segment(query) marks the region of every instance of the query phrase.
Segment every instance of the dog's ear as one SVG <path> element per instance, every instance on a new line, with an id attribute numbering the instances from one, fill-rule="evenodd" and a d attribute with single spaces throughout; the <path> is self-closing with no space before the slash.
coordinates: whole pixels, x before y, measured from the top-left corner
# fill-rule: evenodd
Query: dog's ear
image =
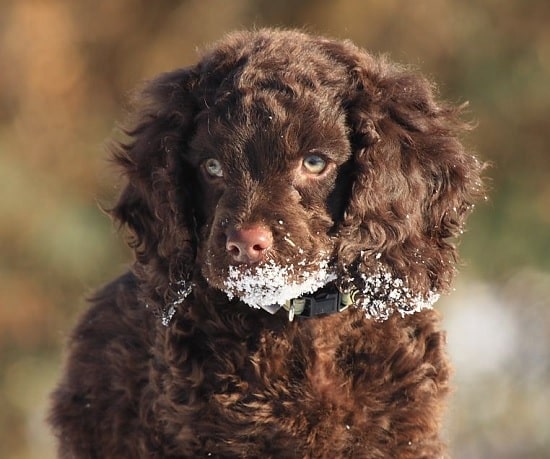
<path id="1" fill-rule="evenodd" d="M 192 92 L 195 79 L 193 69 L 184 69 L 162 75 L 145 86 L 136 97 L 135 121 L 131 122 L 132 126 L 123 130 L 129 140 L 113 144 L 113 158 L 121 168 L 128 182 L 110 212 L 116 222 L 130 231 L 130 245 L 136 253 L 136 273 L 146 281 L 148 276 L 156 276 L 156 288 L 165 284 L 166 289 L 171 285 L 186 280 L 190 275 L 195 253 L 194 216 L 190 194 L 193 181 L 191 172 L 185 168 L 183 160 L 189 137 L 192 133 L 196 106 Z M 159 298 L 159 303 L 167 301 Z"/>
<path id="2" fill-rule="evenodd" d="M 348 118 L 356 171 L 348 205 L 342 224 L 342 231 L 347 234 L 343 239 L 354 243 L 345 243 L 340 251 L 344 263 L 349 263 L 359 248 L 363 252 L 361 264 L 373 267 L 377 263 L 383 263 L 419 292 L 425 294 L 431 291 L 443 292 L 448 289 L 457 259 L 455 239 L 462 231 L 465 220 L 475 201 L 483 192 L 481 177 L 483 166 L 461 143 L 460 137 L 470 126 L 461 121 L 461 107 L 454 107 L 438 101 L 433 87 L 427 80 L 416 74 L 396 67 L 382 60 L 377 61 L 369 57 L 353 70 L 354 80 L 353 94 L 347 104 Z"/>

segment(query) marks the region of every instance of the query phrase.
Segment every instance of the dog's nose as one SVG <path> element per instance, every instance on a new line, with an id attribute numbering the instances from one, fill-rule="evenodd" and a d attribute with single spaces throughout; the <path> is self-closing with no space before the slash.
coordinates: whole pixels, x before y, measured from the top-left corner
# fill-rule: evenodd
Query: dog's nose
<path id="1" fill-rule="evenodd" d="M 273 241 L 273 236 L 270 230 L 262 226 L 257 225 L 243 229 L 234 229 L 227 232 L 226 249 L 236 262 L 252 264 L 261 261 L 264 257 L 268 249 L 271 248 Z"/>

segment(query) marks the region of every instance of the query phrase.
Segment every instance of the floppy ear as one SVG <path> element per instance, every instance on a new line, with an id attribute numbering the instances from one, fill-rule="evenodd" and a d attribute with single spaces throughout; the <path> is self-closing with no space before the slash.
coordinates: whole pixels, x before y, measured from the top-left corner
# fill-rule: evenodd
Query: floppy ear
<path id="1" fill-rule="evenodd" d="M 130 233 L 129 243 L 136 255 L 135 272 L 142 282 L 142 300 L 161 313 L 165 304 L 174 298 L 184 282 L 190 278 L 195 254 L 194 227 L 194 213 L 190 196 L 193 178 L 190 171 L 186 170 L 182 161 L 193 126 L 193 120 L 196 107 L 191 91 L 194 79 L 192 70 L 185 69 L 168 73 L 149 83 L 139 95 L 137 101 L 140 106 L 136 111 L 137 120 L 133 127 L 124 131 L 131 141 L 116 144 L 113 149 L 114 160 L 121 167 L 128 183 L 121 193 L 118 201 L 110 213 L 119 224 L 126 227 Z"/>
<path id="2" fill-rule="evenodd" d="M 454 239 L 462 232 L 463 225 L 475 199 L 484 193 L 480 176 L 483 166 L 461 143 L 459 137 L 469 126 L 460 120 L 461 107 L 452 107 L 436 100 L 433 87 L 426 79 L 385 62 L 366 58 L 354 68 L 354 93 L 347 105 L 350 133 L 354 151 L 355 174 L 348 206 L 341 226 L 344 242 L 340 249 L 341 263 L 349 265 L 361 250 L 361 270 L 374 270 L 381 263 L 422 295 L 446 291 L 453 277 L 457 256 Z"/>

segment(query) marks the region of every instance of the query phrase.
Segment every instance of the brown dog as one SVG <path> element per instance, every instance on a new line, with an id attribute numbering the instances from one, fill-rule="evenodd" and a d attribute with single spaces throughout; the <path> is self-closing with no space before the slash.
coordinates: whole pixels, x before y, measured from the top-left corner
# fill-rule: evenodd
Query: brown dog
<path id="1" fill-rule="evenodd" d="M 458 235 L 475 199 L 483 192 L 480 177 L 483 165 L 464 149 L 458 137 L 467 126 L 459 120 L 460 109 L 435 100 L 432 85 L 412 71 L 371 56 L 348 42 L 339 42 L 292 31 L 264 30 L 231 34 L 209 50 L 197 65 L 162 75 L 143 91 L 137 120 L 127 132 L 132 140 L 119 146 L 114 154 L 129 180 L 111 214 L 129 229 L 136 259 L 132 270 L 100 291 L 72 335 L 65 374 L 54 396 L 50 420 L 59 438 L 61 458 L 436 458 L 446 454 L 439 433 L 444 397 L 448 390 L 449 366 L 444 350 L 445 338 L 431 304 L 450 287 L 457 255 L 451 239 Z"/>

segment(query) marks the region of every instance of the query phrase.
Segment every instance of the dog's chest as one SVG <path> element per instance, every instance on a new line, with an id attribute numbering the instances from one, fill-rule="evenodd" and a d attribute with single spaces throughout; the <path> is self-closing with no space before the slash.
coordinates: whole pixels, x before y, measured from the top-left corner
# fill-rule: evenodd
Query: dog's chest
<path id="1" fill-rule="evenodd" d="M 359 361 L 356 355 L 360 347 L 358 343 L 349 345 L 356 338 L 348 336 L 344 342 L 341 335 L 342 317 L 321 325 L 313 320 L 282 327 L 276 331 L 266 330 L 257 333 L 229 336 L 221 334 L 217 337 L 197 335 L 186 341 L 194 348 L 186 351 L 187 362 L 180 361 L 179 373 L 189 375 L 178 382 L 180 399 L 172 399 L 170 410 L 174 415 L 170 421 L 173 429 L 185 429 L 194 443 L 200 438 L 201 450 L 215 451 L 219 454 L 233 454 L 238 450 L 243 458 L 243 450 L 252 456 L 277 447 L 298 450 L 316 437 L 319 445 L 335 436 L 351 439 L 358 431 L 356 416 L 359 404 L 365 404 L 361 392 L 353 387 L 358 368 L 351 369 L 350 362 Z"/>

